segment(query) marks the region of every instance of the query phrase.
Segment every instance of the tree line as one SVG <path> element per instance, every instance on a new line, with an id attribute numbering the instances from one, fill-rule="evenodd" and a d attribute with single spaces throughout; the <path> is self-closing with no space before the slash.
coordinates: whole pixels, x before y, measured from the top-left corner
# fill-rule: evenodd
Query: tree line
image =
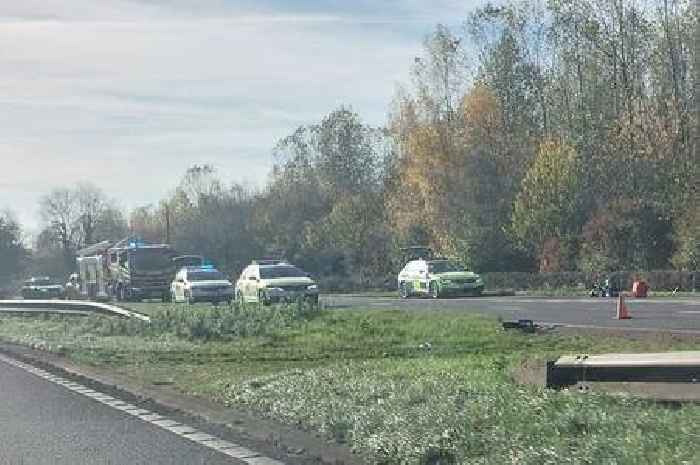
<path id="1" fill-rule="evenodd" d="M 396 92 L 384 127 L 368 126 L 350 106 L 342 106 L 312 124 L 301 126 L 274 146 L 274 166 L 263 189 L 252 189 L 222 181 L 211 166 L 192 166 L 172 192 L 158 203 L 133 210 L 126 219 L 102 194 L 100 203 L 85 193 L 86 186 L 49 193 L 41 205 L 47 227 L 39 238 L 38 250 L 63 250 L 66 261 L 77 246 L 126 230 L 150 240 L 168 241 L 180 250 L 202 253 L 235 274 L 253 257 L 280 254 L 317 274 L 362 283 L 393 275 L 402 263 L 402 246 L 428 245 L 478 271 L 520 271 L 697 269 L 700 249 L 697 189 L 697 104 L 693 86 L 698 67 L 695 41 L 697 14 L 691 0 L 654 0 L 643 3 L 621 0 L 530 0 L 483 6 L 471 13 L 459 29 L 439 25 L 426 37 L 420 55 L 412 58 L 412 80 Z"/>

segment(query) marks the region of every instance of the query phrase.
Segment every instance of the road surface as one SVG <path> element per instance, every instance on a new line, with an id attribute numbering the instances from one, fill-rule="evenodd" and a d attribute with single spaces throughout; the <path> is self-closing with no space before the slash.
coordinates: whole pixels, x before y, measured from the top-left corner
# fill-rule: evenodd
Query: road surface
<path id="1" fill-rule="evenodd" d="M 323 300 L 329 308 L 340 309 L 354 308 L 361 309 L 399 309 L 436 312 L 443 311 L 460 311 L 498 316 L 504 319 L 530 319 L 536 322 L 583 326 L 596 326 L 621 328 L 659 329 L 700 333 L 700 297 L 625 299 L 632 316 L 631 320 L 614 320 L 617 299 L 603 298 L 585 298 L 493 297 L 437 299 L 414 298 L 402 300 L 397 297 L 371 297 L 359 295 L 326 295 Z"/>
<path id="2" fill-rule="evenodd" d="M 0 360 L 0 465 L 141 465 L 175 465 L 245 465 L 244 462 L 199 444 L 133 416 L 49 381 L 10 364 L 4 360 Z"/>

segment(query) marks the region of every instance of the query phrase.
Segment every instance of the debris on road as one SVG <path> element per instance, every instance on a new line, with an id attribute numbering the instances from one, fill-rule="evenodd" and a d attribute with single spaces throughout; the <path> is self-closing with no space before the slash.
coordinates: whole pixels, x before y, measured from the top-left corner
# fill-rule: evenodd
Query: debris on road
<path id="1" fill-rule="evenodd" d="M 517 320 L 505 321 L 502 324 L 503 329 L 507 330 L 508 329 L 518 329 L 524 332 L 529 333 L 533 333 L 536 331 L 537 327 L 532 320 L 528 319 L 521 319 Z"/>

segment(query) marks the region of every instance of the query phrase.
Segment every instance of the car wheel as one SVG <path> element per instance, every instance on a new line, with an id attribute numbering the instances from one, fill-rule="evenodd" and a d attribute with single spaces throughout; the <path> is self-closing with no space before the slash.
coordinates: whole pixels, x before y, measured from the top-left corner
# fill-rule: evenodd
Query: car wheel
<path id="1" fill-rule="evenodd" d="M 194 305 L 195 303 L 195 301 L 192 296 L 189 292 L 185 292 L 185 300 L 188 305 Z"/>
<path id="2" fill-rule="evenodd" d="M 473 293 L 474 296 L 477 297 L 481 296 L 483 292 L 483 289 L 481 288 L 476 288 Z"/>
<path id="3" fill-rule="evenodd" d="M 430 282 L 429 287 L 429 294 L 431 298 L 436 299 L 440 297 L 440 292 L 439 287 L 437 283 L 433 281 L 434 282 Z"/>
<path id="4" fill-rule="evenodd" d="M 407 284 L 405 282 L 401 282 L 399 286 L 399 295 L 401 299 L 406 299 L 409 297 L 409 293 Z"/>
<path id="5" fill-rule="evenodd" d="M 268 305 L 269 303 L 265 294 L 263 291 L 258 291 L 258 304 L 262 306 L 263 305 Z"/>
<path id="6" fill-rule="evenodd" d="M 122 302 L 126 301 L 126 295 L 125 288 L 122 286 L 121 285 L 118 289 L 117 294 L 117 300 Z"/>

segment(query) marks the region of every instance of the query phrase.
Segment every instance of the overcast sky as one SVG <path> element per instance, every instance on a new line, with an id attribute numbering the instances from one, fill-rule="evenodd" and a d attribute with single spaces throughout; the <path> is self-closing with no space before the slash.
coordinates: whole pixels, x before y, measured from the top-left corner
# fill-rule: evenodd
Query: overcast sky
<path id="1" fill-rule="evenodd" d="M 124 208 L 155 202 L 169 192 L 189 165 L 213 163 L 224 180 L 262 185 L 271 166 L 271 150 L 276 140 L 292 132 L 298 125 L 315 122 L 341 104 L 349 104 L 370 124 L 383 124 L 397 83 L 407 81 L 412 58 L 419 52 L 422 39 L 438 22 L 457 26 L 475 1 L 443 0 L 326 0 L 7 0 L 0 3 L 0 210 L 9 207 L 30 230 L 39 227 L 37 199 L 52 188 L 89 180 L 100 186 Z"/>

